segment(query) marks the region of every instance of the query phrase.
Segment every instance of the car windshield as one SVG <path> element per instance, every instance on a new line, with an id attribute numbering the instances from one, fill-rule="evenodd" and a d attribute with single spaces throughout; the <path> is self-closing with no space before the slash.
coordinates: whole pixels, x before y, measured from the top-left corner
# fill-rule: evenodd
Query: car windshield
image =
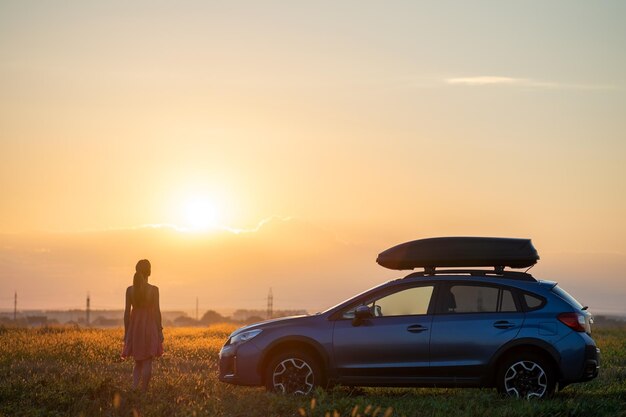
<path id="1" fill-rule="evenodd" d="M 364 291 L 338 303 L 327 309 L 323 310 L 320 314 L 324 314 L 352 300 L 357 298 L 366 293 L 377 288 L 387 284 L 388 283 L 383 283 L 371 288 Z"/>
<path id="2" fill-rule="evenodd" d="M 577 301 L 574 297 L 564 290 L 557 285 L 551 290 L 566 301 L 574 307 L 578 309 L 582 309 L 583 305 Z"/>

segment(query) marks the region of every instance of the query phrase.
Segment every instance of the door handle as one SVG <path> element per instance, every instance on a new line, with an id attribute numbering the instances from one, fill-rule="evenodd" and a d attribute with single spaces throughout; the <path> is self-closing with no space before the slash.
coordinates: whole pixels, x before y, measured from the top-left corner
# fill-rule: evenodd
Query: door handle
<path id="1" fill-rule="evenodd" d="M 421 325 L 411 325 L 407 327 L 407 331 L 413 333 L 419 333 L 428 330 L 428 328 Z"/>
<path id="2" fill-rule="evenodd" d="M 505 320 L 500 320 L 502 321 L 497 321 L 492 325 L 496 328 L 503 329 L 508 329 L 516 326 L 515 325 L 515 324 Z"/>

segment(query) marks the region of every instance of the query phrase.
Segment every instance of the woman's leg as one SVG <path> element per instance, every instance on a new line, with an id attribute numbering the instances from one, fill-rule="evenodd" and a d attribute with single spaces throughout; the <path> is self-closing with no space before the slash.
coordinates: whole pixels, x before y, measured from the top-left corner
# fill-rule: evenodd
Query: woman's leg
<path id="1" fill-rule="evenodd" d="M 142 374 L 142 378 L 143 382 L 142 387 L 143 391 L 147 391 L 149 382 L 150 382 L 152 371 L 152 358 L 150 358 L 143 361 Z"/>
<path id="2" fill-rule="evenodd" d="M 133 389 L 137 389 L 139 387 L 140 381 L 142 375 L 143 367 L 143 361 L 136 360 L 133 372 Z"/>

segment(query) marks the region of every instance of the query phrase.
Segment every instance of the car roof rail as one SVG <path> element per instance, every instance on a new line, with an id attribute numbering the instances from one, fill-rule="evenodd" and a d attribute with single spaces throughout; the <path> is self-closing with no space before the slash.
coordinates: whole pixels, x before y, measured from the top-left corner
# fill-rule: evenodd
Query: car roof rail
<path id="1" fill-rule="evenodd" d="M 439 275 L 462 274 L 466 274 L 472 276 L 501 277 L 502 278 L 525 281 L 538 282 L 531 274 L 525 272 L 511 271 L 505 271 L 503 267 L 496 267 L 492 270 L 466 269 L 449 269 L 437 270 L 433 267 L 431 268 L 426 268 L 422 271 L 414 272 L 404 277 L 405 278 L 427 277 Z"/>

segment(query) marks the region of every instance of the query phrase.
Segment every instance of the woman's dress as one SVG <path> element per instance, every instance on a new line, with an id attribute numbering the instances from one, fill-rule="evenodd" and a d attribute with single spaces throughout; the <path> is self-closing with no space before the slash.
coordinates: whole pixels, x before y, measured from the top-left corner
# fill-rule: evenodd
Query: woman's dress
<path id="1" fill-rule="evenodd" d="M 163 348 L 160 336 L 161 332 L 160 325 L 160 313 L 158 299 L 158 288 L 150 285 L 147 289 L 146 299 L 142 306 L 138 306 L 132 305 L 130 316 L 129 325 L 127 330 L 123 348 L 122 357 L 132 357 L 138 361 L 157 357 L 163 355 Z"/>

